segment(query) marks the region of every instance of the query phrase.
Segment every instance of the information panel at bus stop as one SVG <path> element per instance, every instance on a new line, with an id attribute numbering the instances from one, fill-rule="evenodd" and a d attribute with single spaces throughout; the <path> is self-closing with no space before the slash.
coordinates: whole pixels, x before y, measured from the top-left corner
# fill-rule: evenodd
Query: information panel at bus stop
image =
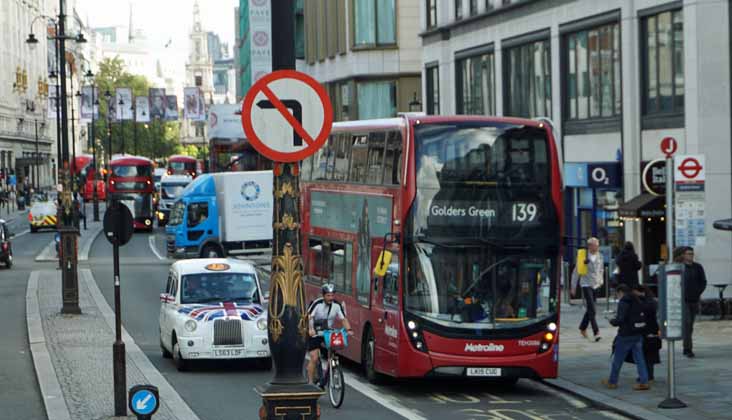
<path id="1" fill-rule="evenodd" d="M 678 340 L 682 338 L 683 316 L 683 288 L 682 282 L 683 264 L 668 264 L 660 268 L 659 297 L 659 309 L 661 332 L 662 338 L 669 340 Z"/>

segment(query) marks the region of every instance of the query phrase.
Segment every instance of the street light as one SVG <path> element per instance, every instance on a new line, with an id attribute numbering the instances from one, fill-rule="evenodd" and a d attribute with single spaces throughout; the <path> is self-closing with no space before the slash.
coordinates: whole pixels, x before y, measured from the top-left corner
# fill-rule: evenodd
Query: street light
<path id="1" fill-rule="evenodd" d="M 79 230 L 73 226 L 76 218 L 76 211 L 72 203 L 69 171 L 68 114 L 67 105 L 66 40 L 72 40 L 78 43 L 83 43 L 87 41 L 81 32 L 75 37 L 65 36 L 66 14 L 65 0 L 59 0 L 59 12 L 57 20 L 45 15 L 39 15 L 31 21 L 29 34 L 26 41 L 31 50 L 38 45 L 38 40 L 33 33 L 33 25 L 39 19 L 43 18 L 54 23 L 55 35 L 47 38 L 54 41 L 60 82 L 57 86 L 57 111 L 60 107 L 60 124 L 61 162 L 63 186 L 60 196 L 61 200 L 59 223 L 61 257 L 59 262 L 62 270 L 62 287 L 63 305 L 61 312 L 65 314 L 80 314 L 79 299 L 77 262 L 78 238 Z M 115 400 L 116 406 L 120 404 L 121 410 L 116 415 L 120 416 L 126 414 L 124 401 L 119 403 Z"/>
<path id="2" fill-rule="evenodd" d="M 92 105 L 91 122 L 89 132 L 89 136 L 92 148 L 94 171 L 94 176 L 92 182 L 93 218 L 94 222 L 99 222 L 99 206 L 97 186 L 99 178 L 99 167 L 97 161 L 97 150 L 94 132 L 94 120 L 99 102 L 95 96 L 96 94 L 96 87 L 94 84 L 94 75 L 89 67 L 84 77 L 91 88 L 91 99 Z"/>
<path id="3" fill-rule="evenodd" d="M 107 128 L 108 146 L 107 155 L 108 157 L 106 166 L 108 171 L 111 169 L 110 165 L 112 153 L 112 144 L 111 121 L 111 109 L 114 104 L 112 100 L 111 101 L 112 96 L 111 92 L 107 89 L 104 94 L 106 100 L 108 105 L 107 113 L 106 117 L 107 121 Z M 107 198 L 109 201 L 109 194 L 107 194 Z"/>
<path id="4" fill-rule="evenodd" d="M 120 144 L 121 153 L 123 156 L 125 152 L 124 147 L 124 132 L 123 127 L 124 129 L 123 122 L 124 120 L 121 114 L 120 116 Z M 118 103 L 120 112 L 121 113 L 123 112 L 123 107 L 125 104 L 124 100 L 120 97 L 120 99 Z"/>

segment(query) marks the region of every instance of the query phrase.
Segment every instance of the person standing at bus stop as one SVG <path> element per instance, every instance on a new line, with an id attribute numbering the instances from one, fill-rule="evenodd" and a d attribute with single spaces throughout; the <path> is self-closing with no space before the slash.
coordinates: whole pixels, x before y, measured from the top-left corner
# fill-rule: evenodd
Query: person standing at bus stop
<path id="1" fill-rule="evenodd" d="M 642 264 L 639 259 L 638 255 L 636 253 L 632 242 L 626 242 L 623 247 L 623 248 L 616 258 L 616 264 L 619 270 L 618 277 L 618 282 L 626 285 L 631 288 L 636 287 L 639 283 L 639 278 L 638 271 L 642 268 Z"/>
<path id="2" fill-rule="evenodd" d="M 690 358 L 694 358 L 692 335 L 696 315 L 699 311 L 699 305 L 700 299 L 707 285 L 706 275 L 702 265 L 694 261 L 694 248 L 687 246 L 684 246 L 674 249 L 674 261 L 685 264 L 683 275 L 684 298 L 683 315 L 683 354 Z"/>
<path id="3" fill-rule="evenodd" d="M 587 267 L 586 274 L 580 275 L 576 267 L 572 275 L 571 291 L 574 297 L 578 282 L 581 287 L 581 291 L 586 307 L 584 315 L 579 326 L 580 333 L 584 338 L 588 338 L 586 330 L 589 324 L 592 328 L 595 342 L 601 341 L 601 337 L 598 325 L 596 319 L 595 290 L 602 286 L 604 277 L 604 260 L 602 255 L 599 251 L 599 239 L 592 237 L 587 240 L 588 250 L 587 259 L 583 262 Z"/>

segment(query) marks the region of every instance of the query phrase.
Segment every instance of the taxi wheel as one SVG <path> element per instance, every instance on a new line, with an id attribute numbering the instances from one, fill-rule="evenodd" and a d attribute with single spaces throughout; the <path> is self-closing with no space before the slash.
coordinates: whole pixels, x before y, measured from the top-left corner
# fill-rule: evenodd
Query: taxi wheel
<path id="1" fill-rule="evenodd" d="M 165 348 L 162 341 L 162 337 L 160 341 L 160 347 L 162 355 L 163 358 L 167 359 L 171 359 L 173 355 L 172 354 L 172 353 Z"/>
<path id="2" fill-rule="evenodd" d="M 173 360 L 178 371 L 183 372 L 188 369 L 188 364 L 186 360 L 182 356 L 180 352 L 180 347 L 178 342 L 176 341 L 173 346 Z"/>
<path id="3" fill-rule="evenodd" d="M 9 255 L 5 261 L 5 265 L 7 269 L 8 269 L 12 268 L 13 262 L 12 255 Z"/>
<path id="4" fill-rule="evenodd" d="M 259 359 L 259 365 L 261 369 L 266 370 L 268 371 L 272 369 L 272 358 L 270 357 L 266 357 L 268 358 L 263 358 Z"/>
<path id="5" fill-rule="evenodd" d="M 34 226 L 31 225 L 30 228 L 30 232 L 32 233 L 36 233 L 38 229 Z"/>

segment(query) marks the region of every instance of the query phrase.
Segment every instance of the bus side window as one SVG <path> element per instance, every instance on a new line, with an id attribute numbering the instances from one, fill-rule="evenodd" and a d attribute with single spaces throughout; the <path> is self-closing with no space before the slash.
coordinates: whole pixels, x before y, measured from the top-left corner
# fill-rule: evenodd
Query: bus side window
<path id="1" fill-rule="evenodd" d="M 346 181 L 349 169 L 350 147 L 351 146 L 350 137 L 346 134 L 339 134 L 336 138 L 334 150 L 334 155 L 333 174 L 332 179 L 335 181 Z"/>
<path id="2" fill-rule="evenodd" d="M 314 238 L 310 238 L 308 242 L 307 265 L 307 269 L 306 273 L 308 274 L 307 279 L 313 283 L 320 284 L 320 280 L 323 276 L 323 244 L 321 240 Z"/>
<path id="3" fill-rule="evenodd" d="M 386 132 L 375 132 L 369 134 L 368 143 L 368 152 L 367 163 L 368 167 L 366 183 L 369 184 L 379 185 L 383 184 L 384 151 L 386 139 Z"/>
<path id="4" fill-rule="evenodd" d="M 368 136 L 363 135 L 352 136 L 351 160 L 348 181 L 352 183 L 365 183 L 366 179 L 368 144 Z"/>
<path id="5" fill-rule="evenodd" d="M 400 176 L 402 167 L 402 137 L 400 131 L 388 132 L 386 147 L 386 153 L 384 161 L 384 184 L 399 185 L 401 180 Z"/>

